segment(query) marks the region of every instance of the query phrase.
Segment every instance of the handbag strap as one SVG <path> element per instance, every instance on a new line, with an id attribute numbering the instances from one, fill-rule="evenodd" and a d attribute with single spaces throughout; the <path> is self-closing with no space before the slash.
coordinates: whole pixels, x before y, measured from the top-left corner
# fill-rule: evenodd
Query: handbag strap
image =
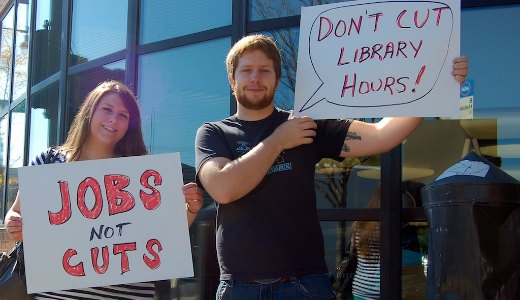
<path id="1" fill-rule="evenodd" d="M 18 260 L 21 265 L 24 265 L 23 245 L 23 242 L 19 241 L 21 242 L 17 242 L 13 250 L 14 253 L 12 254 L 16 254 Z"/>

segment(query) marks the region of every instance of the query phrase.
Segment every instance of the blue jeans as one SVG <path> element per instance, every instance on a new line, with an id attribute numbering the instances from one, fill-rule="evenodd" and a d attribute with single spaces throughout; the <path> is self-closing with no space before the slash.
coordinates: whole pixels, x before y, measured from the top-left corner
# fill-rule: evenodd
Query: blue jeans
<path id="1" fill-rule="evenodd" d="M 320 299 L 326 299 L 333 300 L 335 297 L 328 275 L 324 274 L 317 274 L 305 276 L 281 283 L 275 283 L 265 284 L 244 282 L 229 280 L 225 281 L 221 281 L 216 294 L 216 300 L 287 300 Z"/>

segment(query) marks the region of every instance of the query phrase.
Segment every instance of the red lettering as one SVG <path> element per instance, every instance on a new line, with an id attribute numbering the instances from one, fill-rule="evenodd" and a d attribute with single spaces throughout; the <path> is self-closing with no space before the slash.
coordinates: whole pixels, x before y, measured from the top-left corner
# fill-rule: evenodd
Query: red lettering
<path id="1" fill-rule="evenodd" d="M 134 242 L 132 243 L 114 244 L 113 247 L 113 251 L 114 255 L 121 254 L 121 274 L 125 274 L 124 273 L 129 271 L 130 270 L 129 261 L 127 253 L 127 251 L 135 251 L 136 249 L 136 243 Z"/>
<path id="2" fill-rule="evenodd" d="M 332 31 L 332 23 L 328 18 L 324 17 L 320 17 L 319 33 L 318 37 L 318 41 L 321 41 L 329 36 Z M 323 37 L 322 34 L 322 26 L 324 25 L 324 21 L 327 23 L 325 24 L 329 26 L 328 27 L 327 31 Z"/>
<path id="3" fill-rule="evenodd" d="M 113 215 L 126 212 L 132 209 L 135 205 L 135 200 L 133 196 L 129 192 L 124 190 L 130 183 L 129 177 L 124 175 L 113 174 L 111 175 L 104 175 L 104 182 L 106 190 L 107 199 L 109 210 L 109 215 Z"/>
<path id="4" fill-rule="evenodd" d="M 383 84 L 383 82 L 380 78 L 378 81 L 379 81 L 379 85 L 376 89 L 374 86 L 374 82 L 371 82 L 370 87 L 371 85 L 371 90 L 374 91 L 378 91 L 382 88 Z"/>
<path id="5" fill-rule="evenodd" d="M 403 58 L 407 58 L 407 56 L 403 51 L 406 47 L 407 46 L 406 42 L 402 41 L 399 41 L 398 43 L 398 47 L 396 55 L 396 57 L 399 56 L 399 52 L 400 53 L 405 57 Z"/>
<path id="6" fill-rule="evenodd" d="M 381 44 L 377 44 L 372 47 L 372 52 L 371 59 L 372 59 L 377 55 L 380 61 L 384 60 L 383 59 L 381 55 L 380 55 L 378 51 L 382 49 L 383 45 Z"/>
<path id="7" fill-rule="evenodd" d="M 392 95 L 395 93 L 401 93 L 407 91 L 407 86 L 406 84 L 409 77 L 401 77 L 397 79 L 394 77 L 390 76 L 383 79 L 379 79 L 372 81 L 367 81 L 357 80 L 357 76 L 354 72 L 354 79 L 353 83 L 349 85 L 348 81 L 349 79 L 349 74 L 345 75 L 344 88 L 343 86 L 342 98 L 346 95 L 345 91 L 350 90 L 350 94 L 353 98 L 356 93 L 364 95 L 374 92 L 386 92 Z"/>
<path id="8" fill-rule="evenodd" d="M 370 47 L 362 47 L 361 50 L 361 55 L 359 61 L 360 63 L 370 58 Z"/>
<path id="9" fill-rule="evenodd" d="M 391 77 L 387 77 L 385 82 L 384 91 L 388 91 L 386 90 L 388 89 L 390 93 L 390 95 L 393 95 L 393 91 L 392 87 L 395 82 L 395 78 Z"/>
<path id="10" fill-rule="evenodd" d="M 101 188 L 97 180 L 91 177 L 88 177 L 82 181 L 78 187 L 77 196 L 78 207 L 83 216 L 90 219 L 97 219 L 102 211 L 103 204 L 103 200 L 101 192 Z M 95 199 L 95 203 L 91 211 L 86 205 L 86 201 L 85 196 L 86 196 L 86 192 L 88 188 L 92 189 Z"/>
<path id="11" fill-rule="evenodd" d="M 361 94 L 366 94 L 370 92 L 370 86 L 368 82 L 364 81 L 362 81 L 359 86 L 358 92 Z"/>
<path id="12" fill-rule="evenodd" d="M 143 203 L 144 207 L 149 210 L 153 210 L 157 208 L 160 204 L 161 198 L 160 192 L 149 184 L 149 178 L 153 176 L 154 180 L 154 186 L 162 185 L 162 176 L 157 171 L 153 170 L 146 170 L 141 176 L 140 181 L 142 186 L 151 190 L 152 191 L 149 195 L 142 190 L 140 192 L 140 198 Z"/>
<path id="13" fill-rule="evenodd" d="M 430 11 L 428 8 L 426 17 L 420 25 L 418 22 L 418 11 L 415 11 L 414 16 L 414 23 L 416 27 L 416 28 L 420 28 L 424 27 L 424 26 L 429 18 Z"/>
<path id="14" fill-rule="evenodd" d="M 443 7 L 439 8 L 435 8 L 432 10 L 437 12 L 436 25 L 438 26 L 440 22 L 442 11 L 446 10 L 450 10 L 450 11 L 452 10 L 448 7 Z"/>
<path id="15" fill-rule="evenodd" d="M 350 37 L 352 30 L 353 26 L 355 28 L 357 33 L 359 34 L 361 29 L 362 20 L 362 16 L 360 16 L 358 20 L 358 21 L 357 25 L 352 17 L 351 20 L 348 34 Z"/>
<path id="16" fill-rule="evenodd" d="M 344 62 L 343 59 L 344 51 L 344 47 L 342 47 L 340 51 L 340 56 L 337 64 L 338 66 L 341 65 L 349 64 L 350 62 L 348 61 Z"/>
<path id="17" fill-rule="evenodd" d="M 413 19 L 413 23 L 415 26 L 415 28 L 420 29 L 424 27 L 427 23 L 429 19 L 430 13 L 430 9 L 426 9 L 426 13 L 425 17 L 421 20 L 418 19 L 420 19 L 419 15 L 419 11 L 417 9 L 414 13 Z M 410 26 L 404 26 L 403 23 L 403 18 L 407 14 L 408 10 L 403 10 L 399 15 L 397 18 L 396 22 L 398 27 L 401 28 L 410 28 Z M 437 8 L 431 9 L 435 12 L 437 12 L 436 25 L 437 26 L 439 25 L 442 13 L 442 11 L 446 10 L 446 9 L 450 10 L 450 8 L 448 7 L 440 7 L 442 8 Z"/>
<path id="18" fill-rule="evenodd" d="M 345 91 L 349 89 L 351 90 L 351 96 L 354 97 L 355 90 L 356 84 L 356 77 L 357 77 L 356 73 L 354 73 L 353 77 L 353 83 L 352 85 L 348 85 L 348 74 L 345 75 L 344 83 L 341 96 L 343 98 L 345 95 Z"/>
<path id="19" fill-rule="evenodd" d="M 397 18 L 397 23 L 398 27 L 403 28 L 410 28 L 410 26 L 403 26 L 401 22 L 403 17 L 407 12 L 407 10 L 403 10 L 399 15 Z"/>
<path id="20" fill-rule="evenodd" d="M 390 58 L 393 58 L 394 50 L 395 50 L 395 46 L 393 42 L 389 42 L 386 46 L 386 49 L 385 54 L 383 58 L 384 59 L 386 59 L 388 54 L 390 54 Z"/>
<path id="21" fill-rule="evenodd" d="M 378 25 L 379 17 L 383 15 L 384 14 L 380 12 L 380 13 L 373 14 L 369 15 L 369 18 L 374 18 L 375 16 L 374 29 L 373 31 L 376 32 L 378 28 Z"/>
<path id="22" fill-rule="evenodd" d="M 130 179 L 128 176 L 117 174 L 104 175 L 104 183 L 108 207 L 108 215 L 113 215 L 123 213 L 132 210 L 135 206 L 135 197 L 129 192 L 124 189 L 130 185 Z M 100 215 L 103 209 L 103 198 L 101 186 L 95 178 L 87 177 L 78 185 L 77 192 L 77 205 L 79 210 L 84 217 L 88 219 L 97 219 Z M 161 200 L 161 193 L 156 187 L 162 185 L 163 178 L 160 173 L 154 170 L 147 170 L 140 176 L 140 183 L 144 189 L 141 189 L 139 195 L 144 207 L 149 210 L 153 210 L 160 206 Z M 52 225 L 60 225 L 68 221 L 71 217 L 72 213 L 69 187 L 67 181 L 58 181 L 61 195 L 61 210 L 55 213 L 48 210 L 49 223 Z M 93 195 L 93 204 L 90 209 L 87 205 L 87 193 L 90 189 Z M 154 180 L 150 183 L 150 177 Z M 89 196 L 89 205 L 91 203 Z"/>
<path id="23" fill-rule="evenodd" d="M 346 25 L 344 21 L 342 20 L 341 20 L 336 24 L 335 35 L 337 37 L 342 37 L 346 32 Z M 343 29 L 343 32 L 340 34 L 338 34 L 338 29 L 340 28 L 340 24 Z"/>
<path id="24" fill-rule="evenodd" d="M 325 17 L 320 17 L 320 22 L 318 32 L 318 41 L 322 41 L 326 38 L 334 31 L 334 36 L 339 38 L 344 36 L 346 33 L 349 37 L 353 32 L 357 32 L 357 34 L 360 34 L 362 24 L 363 16 L 358 16 L 360 17 L 356 20 L 353 18 L 350 19 L 349 25 L 347 25 L 347 21 L 343 20 L 339 20 L 335 25 L 335 29 L 331 20 Z M 371 15 L 371 17 L 376 17 L 375 27 L 377 28 L 377 26 L 379 15 L 382 15 L 382 12 L 377 15 Z"/>
<path id="25" fill-rule="evenodd" d="M 99 247 L 91 248 L 91 255 L 92 265 L 96 273 L 100 274 L 104 274 L 107 270 L 109 266 L 109 255 L 108 248 L 109 247 L 106 246 L 102 247 L 102 257 L 103 263 L 100 267 L 97 262 L 99 258 Z"/>
<path id="26" fill-rule="evenodd" d="M 48 210 L 49 221 L 51 225 L 60 225 L 64 223 L 70 219 L 72 211 L 71 210 L 71 206 L 70 195 L 67 181 L 58 181 L 59 186 L 61 195 L 62 209 L 57 213 L 53 213 Z"/>
<path id="27" fill-rule="evenodd" d="M 143 254 L 143 260 L 147 266 L 151 269 L 155 269 L 159 267 L 161 262 L 160 258 L 157 252 L 163 251 L 162 250 L 162 246 L 160 242 L 156 239 L 152 239 L 147 242 L 146 247 L 147 251 L 153 256 L 153 258 L 149 258 L 146 254 Z M 157 247 L 157 251 L 156 251 L 152 248 L 155 246 Z"/>
<path id="28" fill-rule="evenodd" d="M 416 48 L 414 45 L 412 41 L 410 41 L 410 45 L 414 50 L 415 51 L 414 58 L 416 58 L 419 52 L 421 47 L 422 47 L 423 40 L 420 40 L 419 44 Z"/>
<path id="29" fill-rule="evenodd" d="M 406 91 L 406 84 L 402 82 L 402 80 L 407 79 L 409 79 L 409 77 L 401 77 L 397 79 L 397 84 L 399 84 L 402 88 L 403 89 L 396 88 L 397 92 L 397 93 L 401 93 Z"/>
<path id="30" fill-rule="evenodd" d="M 81 262 L 76 265 L 72 266 L 70 264 L 70 260 L 73 256 L 77 255 L 77 251 L 73 249 L 68 249 L 65 253 L 62 260 L 62 265 L 65 271 L 69 274 L 73 276 L 85 276 L 84 267 L 83 268 L 83 263 Z"/>

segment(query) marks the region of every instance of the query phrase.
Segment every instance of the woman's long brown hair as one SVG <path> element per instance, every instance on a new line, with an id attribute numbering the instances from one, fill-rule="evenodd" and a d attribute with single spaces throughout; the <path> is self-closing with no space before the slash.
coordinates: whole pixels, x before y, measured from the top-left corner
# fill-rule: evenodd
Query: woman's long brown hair
<path id="1" fill-rule="evenodd" d="M 140 110 L 136 97 L 130 89 L 121 82 L 113 80 L 109 80 L 101 83 L 88 94 L 75 117 L 73 121 L 66 140 L 58 149 L 67 153 L 67 161 L 77 161 L 81 154 L 82 147 L 90 131 L 90 123 L 93 114 L 98 105 L 101 98 L 109 94 L 115 94 L 119 96 L 123 102 L 130 115 L 129 123 L 127 131 L 123 138 L 119 141 L 114 149 L 116 156 L 135 156 L 147 154 L 148 152 L 145 146 L 142 134 Z"/>
<path id="2" fill-rule="evenodd" d="M 379 241 L 380 237 L 380 233 L 379 228 L 380 223 L 377 221 L 356 221 L 353 226 L 353 233 L 352 245 L 356 245 L 356 250 L 357 254 L 363 257 L 367 257 L 370 252 L 370 245 L 374 243 L 375 241 Z M 372 199 L 367 206 L 367 208 L 380 208 L 380 186 L 378 186 L 374 192 Z M 356 232 L 359 236 L 359 240 L 357 245 L 355 244 L 355 238 Z"/>

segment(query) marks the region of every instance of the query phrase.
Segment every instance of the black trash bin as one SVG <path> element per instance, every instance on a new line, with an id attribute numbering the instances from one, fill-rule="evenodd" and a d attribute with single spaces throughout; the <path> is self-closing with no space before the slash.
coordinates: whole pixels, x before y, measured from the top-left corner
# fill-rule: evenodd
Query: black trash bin
<path id="1" fill-rule="evenodd" d="M 422 189 L 423 205 L 429 225 L 429 242 L 427 272 L 426 299 L 501 299 L 520 300 L 520 183 L 515 179 L 476 153 L 471 152 L 433 181 Z"/>

